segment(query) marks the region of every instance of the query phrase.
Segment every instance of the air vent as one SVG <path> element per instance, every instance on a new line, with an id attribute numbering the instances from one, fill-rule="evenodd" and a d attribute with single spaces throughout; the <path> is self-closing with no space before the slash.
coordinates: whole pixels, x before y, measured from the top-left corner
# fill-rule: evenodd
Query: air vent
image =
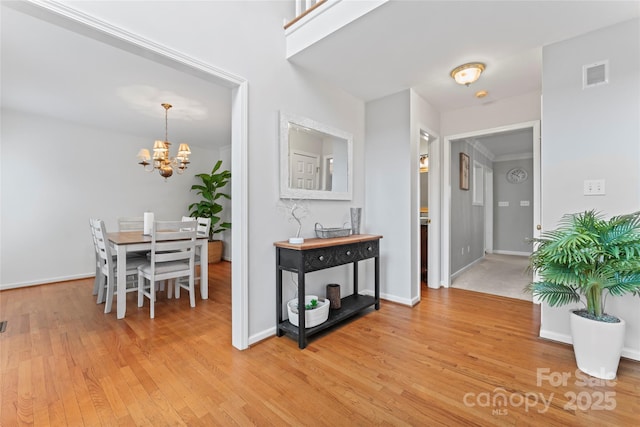
<path id="1" fill-rule="evenodd" d="M 583 66 L 583 89 L 597 86 L 607 84 L 609 79 L 608 72 L 608 60 L 599 62 Z"/>

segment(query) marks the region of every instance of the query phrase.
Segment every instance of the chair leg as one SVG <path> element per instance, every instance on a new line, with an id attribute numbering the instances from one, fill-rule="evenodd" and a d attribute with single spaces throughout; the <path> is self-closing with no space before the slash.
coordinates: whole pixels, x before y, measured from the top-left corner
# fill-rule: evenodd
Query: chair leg
<path id="1" fill-rule="evenodd" d="M 166 285 L 167 299 L 172 299 L 173 297 L 174 291 L 175 285 L 174 287 L 175 282 L 175 278 L 173 283 L 169 280 L 166 281 Z M 173 289 L 172 287 L 173 285 Z"/>
<path id="2" fill-rule="evenodd" d="M 100 304 L 105 302 L 105 289 L 107 285 L 106 280 L 106 276 L 103 275 L 101 270 L 97 274 L 96 278 L 96 282 L 98 283 L 97 289 L 97 293 L 96 304 Z"/>
<path id="3" fill-rule="evenodd" d="M 155 314 L 154 312 L 155 300 L 156 281 L 150 281 L 150 318 L 153 319 Z"/>
<path id="4" fill-rule="evenodd" d="M 115 286 L 116 286 L 114 274 L 111 274 L 107 279 L 107 284 L 105 306 L 104 312 L 106 313 L 110 313 L 111 312 Z"/>
<path id="5" fill-rule="evenodd" d="M 101 272 L 100 265 L 96 263 L 96 270 L 94 284 L 93 291 L 93 295 L 98 295 L 100 287 L 102 281 L 101 280 L 102 273 Z"/>
<path id="6" fill-rule="evenodd" d="M 195 306 L 195 283 L 194 276 L 192 275 L 190 276 L 189 277 L 189 289 L 190 305 L 193 309 Z"/>
<path id="7" fill-rule="evenodd" d="M 141 273 L 138 273 L 138 306 L 139 308 L 143 306 L 144 290 L 144 279 Z"/>

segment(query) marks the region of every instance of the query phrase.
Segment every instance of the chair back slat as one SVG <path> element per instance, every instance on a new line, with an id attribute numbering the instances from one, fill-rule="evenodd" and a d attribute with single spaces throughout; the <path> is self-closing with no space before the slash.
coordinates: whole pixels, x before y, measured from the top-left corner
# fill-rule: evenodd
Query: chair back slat
<path id="1" fill-rule="evenodd" d="M 119 217 L 118 220 L 118 225 L 119 231 L 134 231 L 143 230 L 144 226 L 144 221 L 143 217 Z"/>
<path id="2" fill-rule="evenodd" d="M 193 221 L 195 218 L 197 225 L 197 236 L 208 236 L 210 231 L 211 223 L 211 218 L 198 217 L 196 218 L 186 216 L 182 216 L 182 221 Z"/>
<path id="3" fill-rule="evenodd" d="M 181 261 L 185 263 L 185 269 L 194 269 L 196 234 L 196 220 L 191 221 L 155 221 L 152 230 L 151 259 L 150 265 L 151 265 L 152 276 L 155 275 L 155 270 L 162 270 L 163 264 L 180 262 Z"/>

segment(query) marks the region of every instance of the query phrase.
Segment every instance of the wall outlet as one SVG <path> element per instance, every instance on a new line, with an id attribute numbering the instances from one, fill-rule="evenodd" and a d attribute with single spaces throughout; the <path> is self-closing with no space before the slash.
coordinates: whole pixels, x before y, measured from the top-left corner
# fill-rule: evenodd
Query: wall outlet
<path id="1" fill-rule="evenodd" d="M 585 195 L 605 195 L 605 180 L 584 180 L 584 184 L 583 193 Z"/>
<path id="2" fill-rule="evenodd" d="M 520 206 L 522 207 L 526 207 L 530 206 L 530 201 L 526 200 L 522 200 L 524 201 L 520 201 Z"/>

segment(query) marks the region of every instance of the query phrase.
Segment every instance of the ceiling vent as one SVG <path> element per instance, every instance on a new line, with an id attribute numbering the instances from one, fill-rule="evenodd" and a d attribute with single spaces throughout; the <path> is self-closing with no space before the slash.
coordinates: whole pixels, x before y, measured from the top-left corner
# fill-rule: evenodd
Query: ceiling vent
<path id="1" fill-rule="evenodd" d="M 606 60 L 583 66 L 583 89 L 597 86 L 607 84 L 609 79 L 609 68 L 608 61 Z"/>

